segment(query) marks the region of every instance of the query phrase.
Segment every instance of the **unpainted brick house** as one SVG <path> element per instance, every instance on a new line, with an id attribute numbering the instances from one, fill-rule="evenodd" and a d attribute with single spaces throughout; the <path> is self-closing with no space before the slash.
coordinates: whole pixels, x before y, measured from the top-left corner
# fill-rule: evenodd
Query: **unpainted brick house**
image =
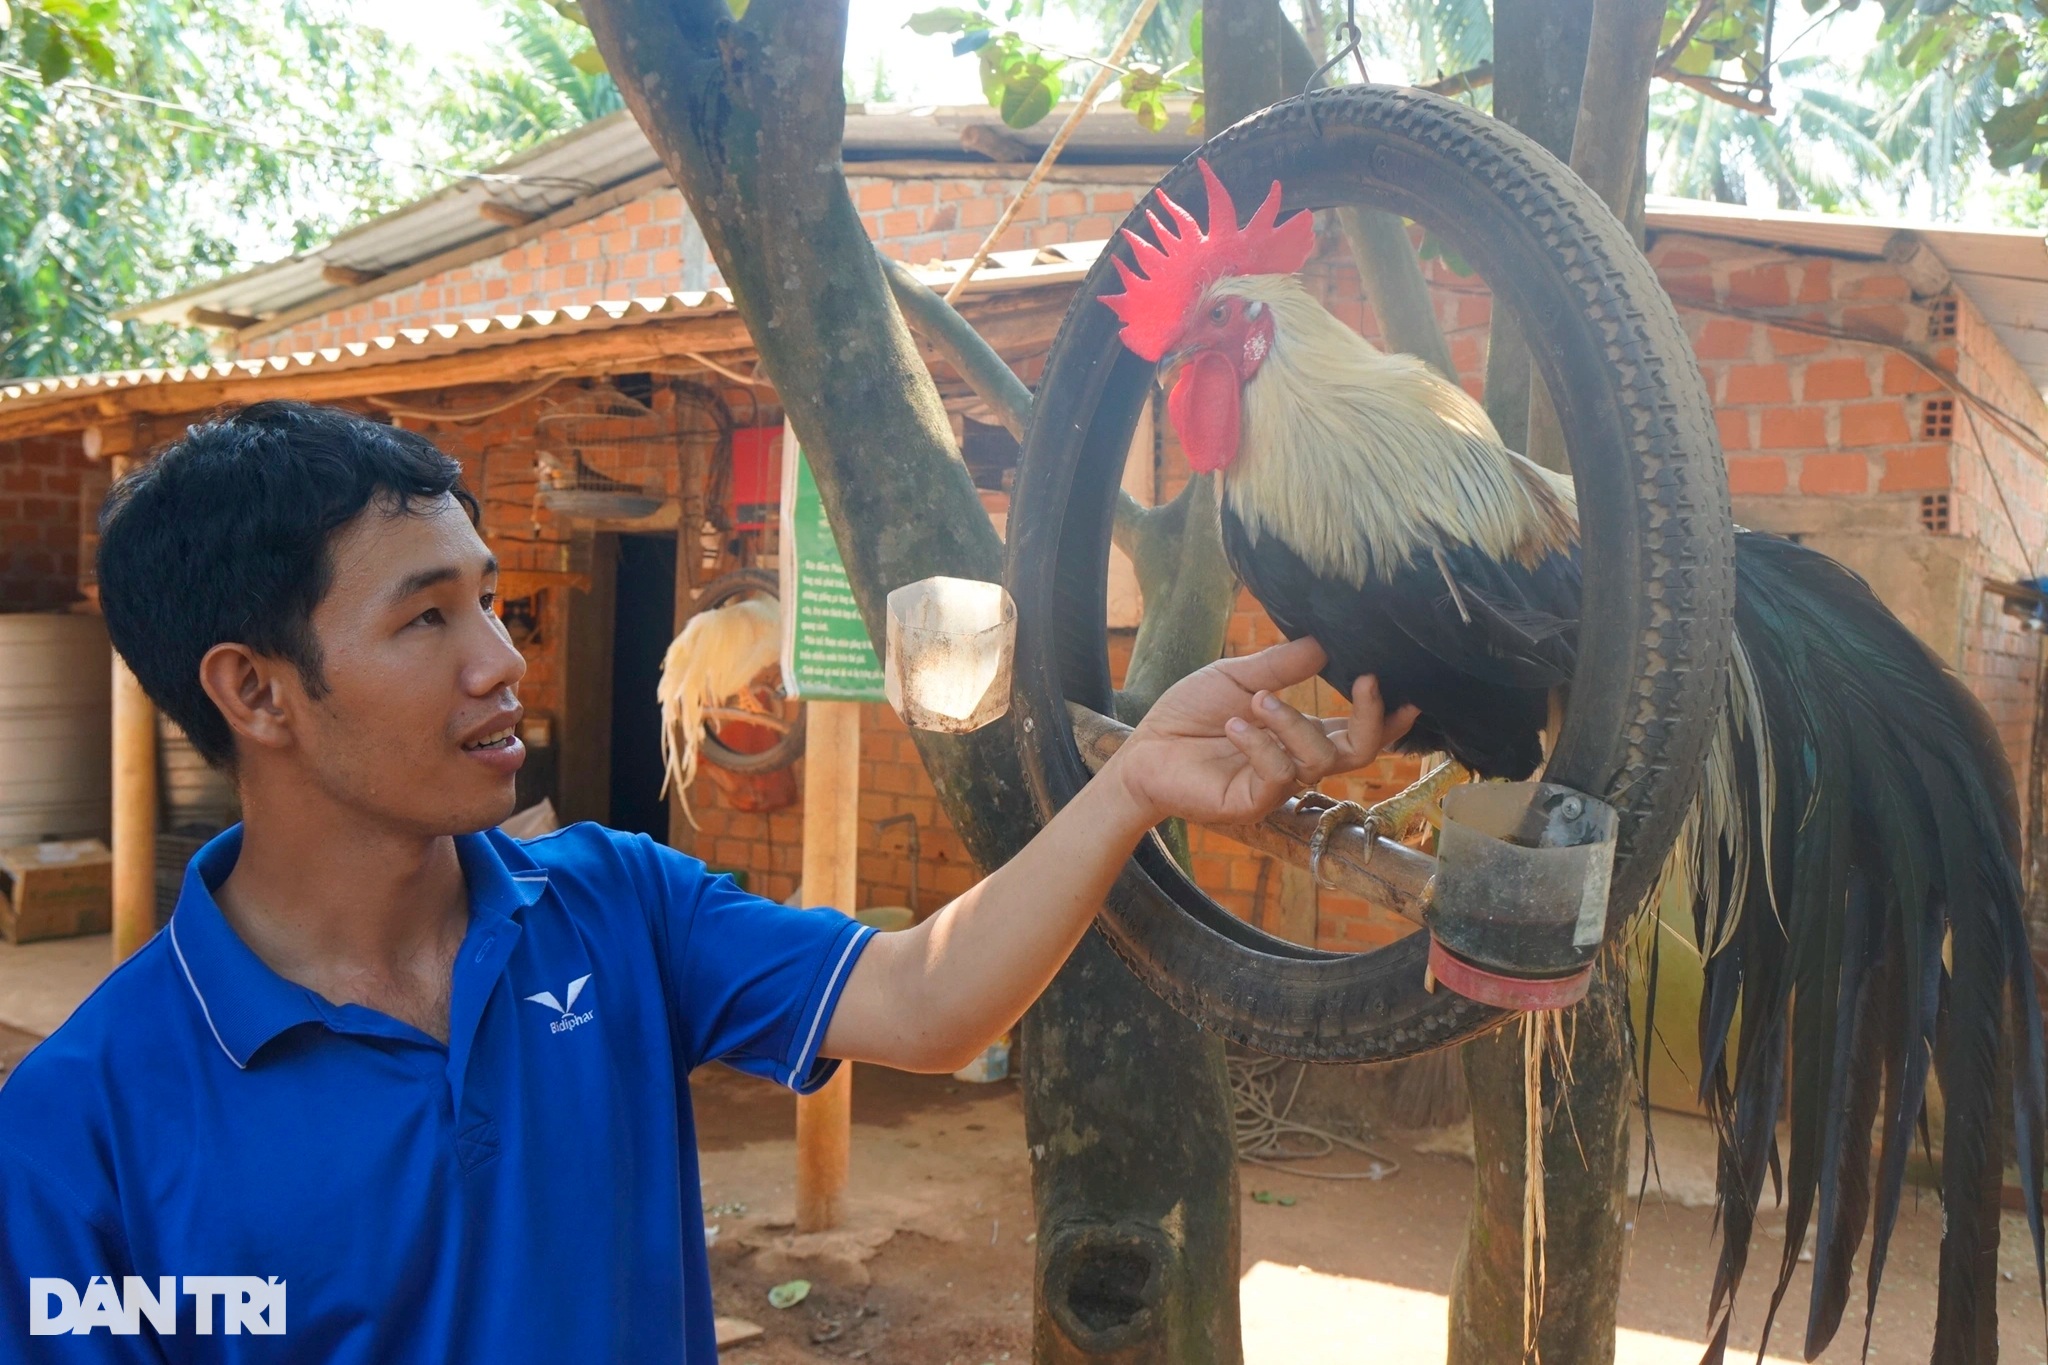
<path id="1" fill-rule="evenodd" d="M 657 802 L 652 662 L 708 576 L 747 563 L 772 564 L 777 405 L 696 228 L 635 124 L 617 114 L 503 167 L 508 179 L 461 185 L 355 228 L 315 251 L 135 309 L 136 316 L 215 327 L 220 360 L 205 366 L 0 384 L 0 611 L 91 610 L 90 528 L 111 476 L 219 405 L 281 395 L 342 403 L 427 432 L 462 461 L 507 574 L 501 597 L 530 666 L 522 695 L 551 742 L 536 746 L 523 796 L 551 796 L 562 814 L 647 828 L 780 898 L 796 890 L 802 823 L 793 788 L 741 797 L 702 777 L 691 794 L 698 827 Z M 1681 201 L 1652 201 L 1649 256 L 1681 310 L 1718 411 L 1738 521 L 1813 544 L 1857 569 L 1990 707 L 2025 791 L 2033 773 L 2042 688 L 2039 642 L 1985 585 L 2037 576 L 2048 553 L 2048 249 L 2039 235 L 1902 225 Z M 964 297 L 964 311 L 1028 381 L 1035 378 L 1078 281 L 1126 212 L 1192 144 L 1179 124 L 1157 136 L 1108 111 L 1095 115 L 999 244 L 1003 252 Z M 996 220 L 1031 168 L 965 150 L 989 144 L 986 110 L 855 108 L 848 117 L 846 165 L 854 201 L 878 246 L 943 284 Z M 861 905 L 908 904 L 913 874 L 903 815 L 918 826 L 917 911 L 927 913 L 974 878 L 902 727 L 884 706 L 869 706 L 863 738 Z M 674 418 L 666 436 L 600 472 L 648 493 L 654 510 L 629 518 L 570 515 L 539 500 L 547 423 L 594 393 L 617 389 Z M 1295 940 L 1357 950 L 1408 931 L 1405 921 L 1310 886 L 1305 876 L 1212 835 L 1194 844 L 1196 878 L 1231 909 Z M 1000 528 L 1017 449 L 956 375 L 932 362 L 969 463 Z M 1480 393 L 1492 303 L 1483 282 L 1430 264 L 1436 309 L 1465 384 Z M 1188 473 L 1164 424 L 1141 429 L 1125 484 L 1142 501 L 1172 496 Z M 1370 336 L 1378 328 L 1334 232 L 1309 269 L 1328 304 Z M 1126 566 L 1112 564 L 1111 657 L 1126 651 L 1140 606 Z M 1262 613 L 1245 598 L 1228 635 L 1235 652 L 1274 638 Z M 1347 793 L 1369 797 L 1407 779 L 1413 764 L 1388 759 Z M 1044 131 L 1022 135 L 1035 157 Z"/>

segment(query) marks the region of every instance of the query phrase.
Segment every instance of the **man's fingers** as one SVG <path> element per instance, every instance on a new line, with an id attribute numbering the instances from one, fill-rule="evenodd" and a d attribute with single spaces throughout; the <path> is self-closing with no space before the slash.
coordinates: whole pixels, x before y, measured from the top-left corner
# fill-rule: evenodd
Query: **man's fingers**
<path id="1" fill-rule="evenodd" d="M 1311 638 L 1303 638 L 1237 658 L 1219 660 L 1214 666 L 1249 691 L 1277 691 L 1314 677 L 1328 660 L 1320 644 Z"/>
<path id="2" fill-rule="evenodd" d="M 1254 697 L 1254 710 L 1260 721 L 1278 739 L 1300 768 L 1305 779 L 1311 781 L 1329 768 L 1339 755 L 1337 747 L 1317 721 L 1311 719 L 1270 692 L 1261 692 Z"/>
<path id="3" fill-rule="evenodd" d="M 1352 696 L 1352 711 L 1341 738 L 1335 739 L 1346 761 L 1353 766 L 1360 766 L 1372 760 L 1385 749 L 1404 738 L 1420 714 L 1418 708 L 1409 703 L 1390 714 L 1385 711 L 1376 676 L 1366 675 L 1355 681 Z"/>
<path id="4" fill-rule="evenodd" d="M 1386 748 L 1403 741 L 1421 715 L 1419 707 L 1409 702 L 1384 719 L 1381 736 L 1381 749 Z"/>
<path id="5" fill-rule="evenodd" d="M 1245 757 L 1256 775 L 1268 782 L 1287 782 L 1295 780 L 1295 762 L 1271 731 L 1234 717 L 1225 726 L 1227 738 Z"/>

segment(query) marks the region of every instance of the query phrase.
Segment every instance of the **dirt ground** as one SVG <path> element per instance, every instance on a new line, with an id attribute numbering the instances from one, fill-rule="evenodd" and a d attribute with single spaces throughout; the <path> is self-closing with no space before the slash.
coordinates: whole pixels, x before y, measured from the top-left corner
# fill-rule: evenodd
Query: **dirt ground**
<path id="1" fill-rule="evenodd" d="M 1015 1085 L 978 1086 L 861 1066 L 855 1079 L 853 1165 L 847 1223 L 839 1232 L 800 1238 L 792 1232 L 793 1098 L 774 1086 L 713 1066 L 694 1079 L 707 1221 L 718 1228 L 710 1255 L 717 1311 L 765 1327 L 766 1335 L 725 1350 L 730 1365 L 773 1365 L 858 1359 L 897 1365 L 966 1365 L 1029 1360 L 1032 1254 L 1028 1164 Z M 1250 1165 L 1243 1167 L 1243 1311 L 1247 1365 L 1422 1365 L 1445 1358 L 1445 1295 L 1470 1205 L 1470 1160 L 1388 1144 L 1403 1168 L 1385 1181 L 1330 1182 Z M 1692 1121 L 1669 1115 L 1657 1130 L 1674 1199 L 1653 1198 L 1636 1209 L 1616 1360 L 1623 1365 L 1694 1365 L 1716 1256 L 1710 1208 L 1694 1207 L 1710 1184 L 1705 1135 Z M 1872 1365 L 1919 1365 L 1929 1357 L 1940 1212 L 1937 1202 L 1909 1191 L 1892 1248 L 1868 1358 Z M 2048 1361 L 2023 1221 L 2007 1217 L 2000 1251 L 2003 1361 L 2030 1365 Z M 1754 1361 L 1770 1278 L 1783 1251 L 1782 1218 L 1768 1215 L 1755 1247 L 1730 1359 Z M 1800 1358 L 1808 1276 L 1800 1267 L 1771 1340 L 1770 1365 Z M 1834 1365 L 1857 1361 L 1863 1331 L 1860 1280 L 1841 1333 L 1821 1361 Z M 766 1299 L 771 1286 L 802 1277 L 814 1286 L 801 1305 L 778 1311 Z"/>

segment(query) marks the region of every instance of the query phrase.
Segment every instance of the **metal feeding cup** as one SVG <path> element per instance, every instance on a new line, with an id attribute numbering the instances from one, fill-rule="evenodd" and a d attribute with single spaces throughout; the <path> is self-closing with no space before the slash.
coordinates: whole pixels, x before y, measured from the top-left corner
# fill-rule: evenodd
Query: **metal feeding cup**
<path id="1" fill-rule="evenodd" d="M 937 575 L 894 590 L 888 595 L 884 694 L 897 715 L 913 728 L 948 733 L 968 733 L 1002 717 L 1009 709 L 1016 629 L 1016 607 L 1002 585 Z"/>
<path id="2" fill-rule="evenodd" d="M 1425 918 L 1431 934 L 1430 969 L 1437 982 L 1474 1000 L 1514 1010 L 1557 1009 L 1575 1003 L 1584 996 L 1605 927 L 1617 823 L 1615 808 L 1581 792 L 1546 782 L 1485 782 L 1455 787 L 1444 799 L 1434 896 Z"/>

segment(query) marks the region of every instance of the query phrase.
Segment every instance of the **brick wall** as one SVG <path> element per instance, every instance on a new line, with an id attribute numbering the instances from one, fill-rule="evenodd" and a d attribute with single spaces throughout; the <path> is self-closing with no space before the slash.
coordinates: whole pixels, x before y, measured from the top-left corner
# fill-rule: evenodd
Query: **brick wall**
<path id="1" fill-rule="evenodd" d="M 82 487 L 94 472 L 75 434 L 0 442 L 0 613 L 58 609 L 79 599 L 79 558 Z M 104 488 L 103 481 L 94 489 L 94 505 Z"/>
<path id="2" fill-rule="evenodd" d="M 460 319 L 713 287 L 722 282 L 678 191 L 661 189 L 591 219 L 543 233 L 504 252 L 330 312 L 245 344 L 237 354 L 247 358 L 311 351 Z M 1021 176 L 965 173 L 945 178 L 889 174 L 851 174 L 848 187 L 868 231 L 893 257 L 917 263 L 970 256 L 1021 184 Z M 1002 250 L 1107 238 L 1151 181 L 1134 176 L 1128 184 L 1062 181 L 1057 174 L 1027 201 L 997 246 Z"/>
<path id="3" fill-rule="evenodd" d="M 1681 308 L 1717 409 L 1737 521 L 1757 529 L 1792 535 L 1860 572 L 1897 615 L 1964 678 L 1992 714 L 2011 762 L 2024 779 L 2031 744 L 2039 644 L 1980 590 L 1984 577 L 2009 579 L 2036 574 L 2048 536 L 2048 484 L 2042 460 L 2008 430 L 1951 393 L 1942 378 L 1886 342 L 1916 346 L 2031 432 L 2048 431 L 2048 407 L 1966 297 L 1916 301 L 1902 278 L 1884 262 L 1852 260 L 1669 233 L 1654 244 L 1650 259 Z M 1856 334 L 1857 340 L 1771 325 L 1782 320 Z"/>

